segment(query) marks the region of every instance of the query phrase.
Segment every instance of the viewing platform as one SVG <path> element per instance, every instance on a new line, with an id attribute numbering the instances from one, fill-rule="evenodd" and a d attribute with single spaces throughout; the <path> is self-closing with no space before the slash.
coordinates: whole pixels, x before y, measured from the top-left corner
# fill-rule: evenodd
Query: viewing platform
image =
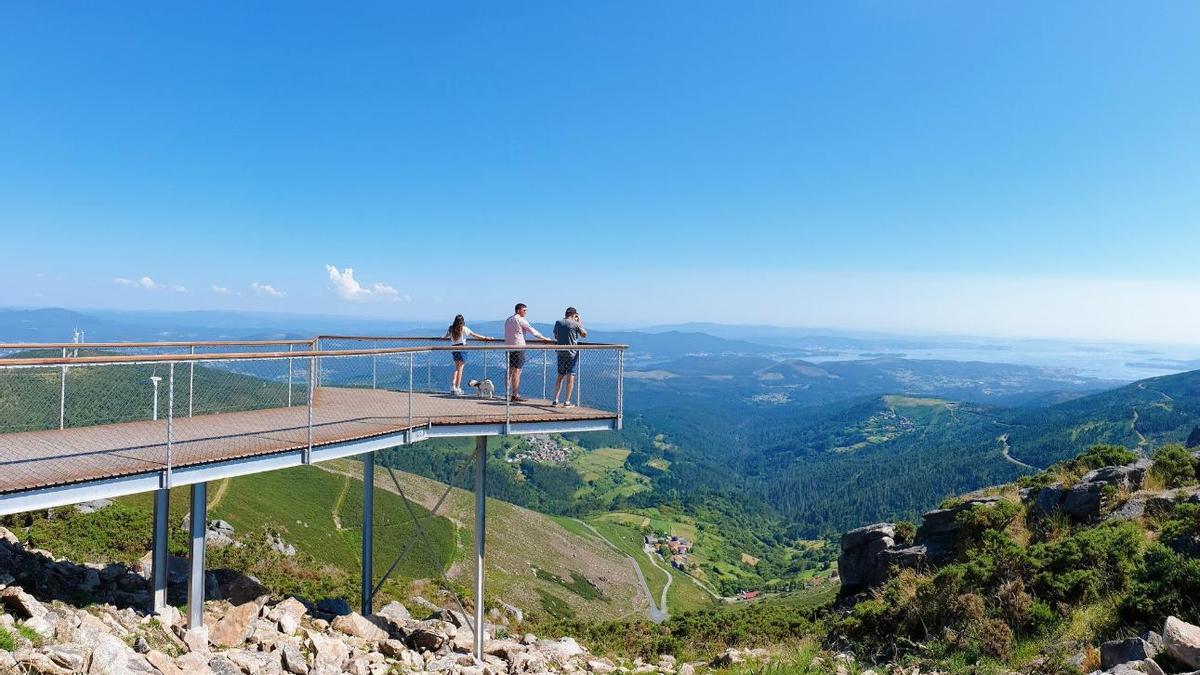
<path id="1" fill-rule="evenodd" d="M 458 346 L 430 338 L 321 336 L 307 341 L 0 344 L 0 515 L 155 491 L 155 610 L 165 603 L 165 580 L 157 573 L 165 559 L 167 496 L 171 487 L 192 486 L 193 564 L 191 599 L 203 598 L 203 546 L 207 481 L 363 455 L 365 504 L 372 504 L 375 451 L 438 437 L 475 437 L 477 522 L 483 523 L 487 435 L 618 431 L 622 426 L 624 345 L 582 344 L 570 348 L 579 354 L 570 406 L 551 405 L 563 346 L 545 343 L 512 346 L 490 341 Z M 371 509 L 364 512 L 363 605 L 367 614 L 376 590 L 371 564 Z M 461 396 L 450 393 L 454 351 L 465 357 Z M 519 399 L 508 391 L 517 353 L 523 354 Z M 482 599 L 482 526 L 476 531 L 478 556 L 477 601 Z M 199 612 L 203 602 L 188 603 Z"/>

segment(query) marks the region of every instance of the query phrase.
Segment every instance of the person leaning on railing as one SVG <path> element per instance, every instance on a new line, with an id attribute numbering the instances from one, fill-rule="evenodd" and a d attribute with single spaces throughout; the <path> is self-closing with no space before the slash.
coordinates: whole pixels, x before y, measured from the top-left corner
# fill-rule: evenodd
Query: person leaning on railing
<path id="1" fill-rule="evenodd" d="M 454 319 L 443 338 L 451 340 L 452 346 L 465 346 L 469 337 L 491 342 L 493 339 L 474 332 L 465 325 L 465 317 L 459 313 Z M 464 393 L 461 387 L 461 381 L 466 362 L 466 351 L 451 351 L 454 364 L 454 372 L 452 376 L 451 389 L 450 394 L 461 397 Z"/>
<path id="2" fill-rule="evenodd" d="M 565 350 L 557 352 L 557 378 L 552 406 L 559 406 L 559 396 L 564 380 L 566 381 L 566 389 L 563 407 L 572 407 L 571 397 L 578 368 L 579 350 Z M 564 317 L 556 322 L 553 329 L 555 339 L 559 345 L 577 345 L 580 337 L 587 338 L 587 331 L 583 326 L 578 311 L 573 307 L 568 307 L 565 312 Z"/>
<path id="3" fill-rule="evenodd" d="M 534 336 L 543 342 L 554 342 L 540 333 L 525 319 L 527 312 L 527 306 L 523 303 L 516 303 L 513 314 L 504 323 L 504 339 L 506 345 L 515 346 L 525 346 L 525 334 Z M 511 401 L 518 402 L 526 400 L 519 395 L 522 368 L 525 362 L 525 350 L 515 350 L 508 353 L 509 365 L 508 389 Z"/>

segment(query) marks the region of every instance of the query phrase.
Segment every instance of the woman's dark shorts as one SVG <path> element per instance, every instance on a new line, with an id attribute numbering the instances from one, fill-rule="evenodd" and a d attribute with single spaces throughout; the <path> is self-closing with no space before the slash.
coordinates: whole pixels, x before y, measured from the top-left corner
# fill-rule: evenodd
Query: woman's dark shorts
<path id="1" fill-rule="evenodd" d="M 466 357 L 465 352 L 461 351 L 452 351 L 452 357 L 454 361 L 462 363 L 466 361 Z"/>
<path id="2" fill-rule="evenodd" d="M 562 376 L 577 374 L 579 356 L 578 352 L 560 351 L 557 354 L 557 373 Z"/>
<path id="3" fill-rule="evenodd" d="M 510 368 L 518 369 L 523 368 L 525 361 L 525 351 L 510 351 L 508 355 L 509 363 Z"/>

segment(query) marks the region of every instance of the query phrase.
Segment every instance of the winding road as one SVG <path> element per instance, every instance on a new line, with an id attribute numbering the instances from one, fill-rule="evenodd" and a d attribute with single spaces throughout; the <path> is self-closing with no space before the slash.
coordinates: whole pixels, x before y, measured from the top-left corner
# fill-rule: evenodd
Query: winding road
<path id="1" fill-rule="evenodd" d="M 1002 447 L 1002 454 L 1005 460 L 1015 465 L 1035 471 L 1041 471 L 1038 468 L 1018 460 L 1011 456 L 1010 451 L 1010 447 L 1008 443 L 1008 434 L 1003 434 L 998 439 Z"/>
<path id="2" fill-rule="evenodd" d="M 667 619 L 669 615 L 667 603 L 667 591 L 671 585 L 672 577 L 668 572 L 660 567 L 651 559 L 651 564 L 667 575 L 667 583 L 663 590 L 660 604 L 656 602 L 645 578 L 640 566 L 634 558 L 620 549 L 590 524 L 577 518 L 571 519 L 585 527 L 616 552 L 626 556 L 633 567 L 650 606 L 648 614 L 651 621 L 655 623 L 661 623 Z"/>

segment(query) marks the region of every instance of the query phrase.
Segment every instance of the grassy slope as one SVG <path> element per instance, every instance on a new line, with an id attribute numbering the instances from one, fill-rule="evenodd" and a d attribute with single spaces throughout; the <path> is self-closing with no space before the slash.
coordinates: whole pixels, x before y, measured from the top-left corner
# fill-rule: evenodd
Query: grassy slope
<path id="1" fill-rule="evenodd" d="M 625 468 L 625 463 L 630 453 L 629 449 L 615 448 L 603 448 L 582 452 L 571 462 L 586 485 L 579 490 L 578 494 L 593 492 L 606 502 L 610 502 L 619 497 L 626 497 L 651 489 L 650 480 L 646 477 Z"/>
<path id="2" fill-rule="evenodd" d="M 487 503 L 488 515 L 487 581 L 490 595 L 528 611 L 545 613 L 547 604 L 560 610 L 563 605 L 576 615 L 607 619 L 638 618 L 644 616 L 647 608 L 636 579 L 626 560 L 593 537 L 562 525 L 561 520 L 490 498 Z M 449 571 L 450 578 L 465 585 L 474 583 L 473 565 L 464 561 L 473 560 L 470 532 L 474 522 L 474 500 L 470 492 L 454 488 L 438 513 L 445 514 L 462 529 L 460 560 Z M 445 489 L 445 485 L 429 479 L 397 471 L 396 476 L 407 495 L 422 506 L 432 507 Z M 552 581 L 534 577 L 534 566 L 569 581 L 573 572 L 583 575 L 598 588 L 604 597 L 588 599 Z M 331 470 L 361 477 L 361 464 L 351 460 L 341 460 L 324 465 Z M 396 489 L 386 469 L 377 468 L 377 495 Z"/>
<path id="3" fill-rule="evenodd" d="M 361 482 L 310 466 L 245 476 L 212 483 L 209 488 L 210 518 L 227 520 L 234 526 L 238 536 L 261 533 L 265 528 L 275 531 L 299 550 L 318 560 L 353 573 L 360 571 L 362 493 Z M 377 490 L 375 513 L 375 567 L 382 573 L 415 532 L 398 496 Z M 417 504 L 415 509 L 443 569 L 451 563 L 457 554 L 452 523 L 444 518 L 430 518 L 429 512 Z M 437 576 L 438 566 L 424 546 L 416 545 L 397 569 L 398 574 L 410 578 Z M 186 513 L 189 499 L 188 488 L 176 488 L 171 495 L 171 512 L 179 517 Z M 142 494 L 121 499 L 126 503 L 147 509 L 152 509 L 152 495 Z M 342 528 L 338 528 L 334 521 L 335 505 Z"/>

